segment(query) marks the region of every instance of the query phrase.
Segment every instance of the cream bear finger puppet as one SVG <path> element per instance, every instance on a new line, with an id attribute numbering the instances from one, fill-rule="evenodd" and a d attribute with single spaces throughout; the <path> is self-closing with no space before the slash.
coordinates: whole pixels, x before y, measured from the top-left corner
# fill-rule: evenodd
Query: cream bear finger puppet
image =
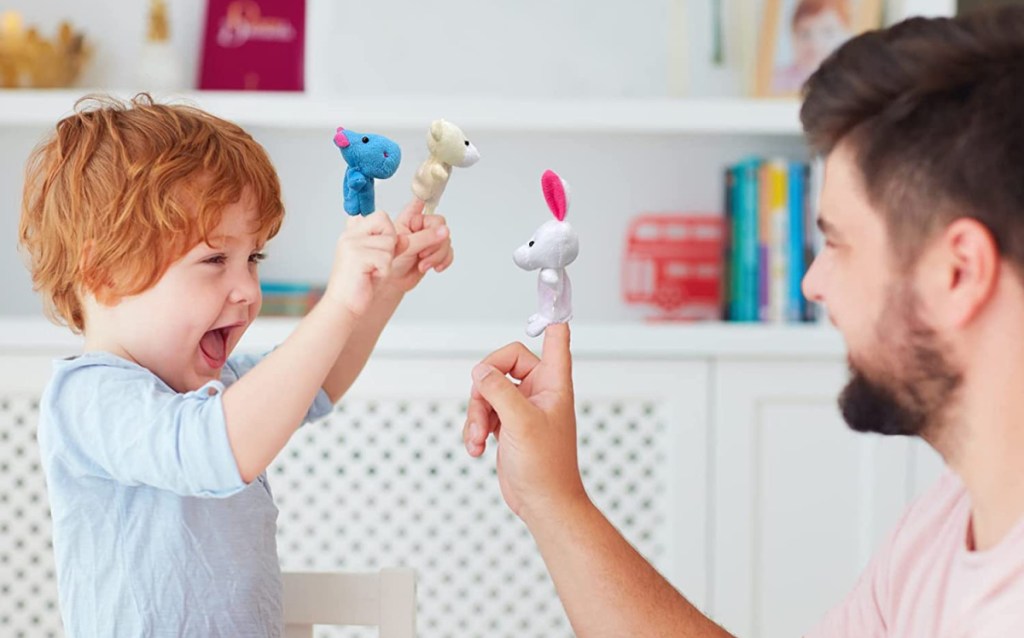
<path id="1" fill-rule="evenodd" d="M 400 147 L 393 141 L 381 135 L 357 133 L 339 126 L 333 139 L 348 166 L 343 180 L 344 210 L 351 216 L 367 216 L 375 211 L 375 203 L 374 180 L 390 178 L 397 171 L 401 158 Z"/>
<path id="2" fill-rule="evenodd" d="M 555 219 L 547 221 L 538 228 L 529 241 L 518 248 L 512 256 L 516 265 L 527 271 L 540 269 L 538 277 L 538 312 L 528 318 L 526 333 L 532 337 L 540 335 L 549 324 L 568 322 L 572 317 L 571 284 L 565 268 L 578 257 L 579 247 L 577 235 L 565 218 L 569 201 L 567 184 L 553 171 L 549 170 L 543 174 L 541 182 L 545 199 Z"/>
<path id="3" fill-rule="evenodd" d="M 423 214 L 434 213 L 447 184 L 453 167 L 470 167 L 481 158 L 477 149 L 457 126 L 442 119 L 433 121 L 427 136 L 428 158 L 420 165 L 415 174 L 412 186 L 413 194 L 425 203 Z"/>

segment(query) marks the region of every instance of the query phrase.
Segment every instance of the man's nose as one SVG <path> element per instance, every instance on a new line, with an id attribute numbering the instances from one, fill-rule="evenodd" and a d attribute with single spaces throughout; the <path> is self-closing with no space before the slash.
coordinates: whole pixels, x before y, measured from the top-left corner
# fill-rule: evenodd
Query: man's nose
<path id="1" fill-rule="evenodd" d="M 824 296 L 822 282 L 822 270 L 819 258 L 815 258 L 802 279 L 802 292 L 807 299 L 814 302 L 821 303 L 824 301 Z"/>

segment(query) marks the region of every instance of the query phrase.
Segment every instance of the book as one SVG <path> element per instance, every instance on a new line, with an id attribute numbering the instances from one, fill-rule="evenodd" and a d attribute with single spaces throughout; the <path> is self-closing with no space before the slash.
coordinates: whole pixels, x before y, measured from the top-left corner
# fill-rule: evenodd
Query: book
<path id="1" fill-rule="evenodd" d="M 201 57 L 199 88 L 206 90 L 300 91 L 304 90 L 305 0 L 207 0 L 205 26 Z"/>

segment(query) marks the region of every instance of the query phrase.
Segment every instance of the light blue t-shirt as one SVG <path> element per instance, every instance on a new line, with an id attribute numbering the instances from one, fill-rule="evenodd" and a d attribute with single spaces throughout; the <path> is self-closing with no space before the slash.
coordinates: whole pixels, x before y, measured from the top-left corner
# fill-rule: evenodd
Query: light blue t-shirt
<path id="1" fill-rule="evenodd" d="M 259 361 L 257 356 L 232 357 L 223 369 L 221 381 L 212 381 L 195 391 L 178 394 L 147 369 L 108 353 L 92 353 L 55 362 L 54 376 L 41 398 L 38 436 L 53 520 L 53 538 L 62 618 L 68 638 L 139 636 L 278 637 L 282 632 L 281 582 L 275 538 L 277 512 L 265 473 L 247 486 L 241 478 L 227 438 L 222 391 Z M 310 421 L 328 413 L 333 405 L 321 389 L 305 418 Z"/>

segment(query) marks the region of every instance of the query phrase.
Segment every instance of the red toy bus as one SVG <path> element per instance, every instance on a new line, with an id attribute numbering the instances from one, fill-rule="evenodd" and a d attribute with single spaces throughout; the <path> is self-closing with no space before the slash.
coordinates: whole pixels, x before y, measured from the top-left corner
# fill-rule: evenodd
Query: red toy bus
<path id="1" fill-rule="evenodd" d="M 682 214 L 641 214 L 632 220 L 628 230 L 622 272 L 622 296 L 627 303 L 652 305 L 660 310 L 661 314 L 650 318 L 658 320 L 679 319 L 717 319 L 721 317 L 723 242 L 723 223 L 720 215 Z"/>

